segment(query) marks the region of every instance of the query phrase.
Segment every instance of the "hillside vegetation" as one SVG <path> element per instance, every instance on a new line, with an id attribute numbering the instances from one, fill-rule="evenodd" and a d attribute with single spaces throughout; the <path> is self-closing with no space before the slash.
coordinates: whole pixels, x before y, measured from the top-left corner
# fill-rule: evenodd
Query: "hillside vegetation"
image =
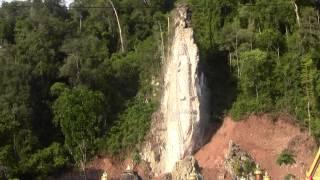
<path id="1" fill-rule="evenodd" d="M 138 143 L 142 141 L 149 128 L 150 117 L 157 105 L 157 90 L 152 85 L 160 73 L 161 53 L 161 30 L 166 31 L 167 19 L 167 13 L 172 7 L 171 1 L 152 1 L 151 5 L 149 1 L 132 0 L 111 1 L 91 0 L 76 0 L 70 9 L 65 8 L 61 0 L 35 0 L 31 2 L 20 2 L 4 3 L 0 9 L 0 175 L 10 178 L 17 177 L 24 179 L 44 179 L 48 176 L 58 173 L 61 169 L 74 166 L 85 169 L 85 163 L 94 155 L 98 153 L 124 154 L 128 150 L 134 149 Z M 112 5 L 116 8 L 120 24 L 123 43 L 121 43 L 116 15 Z"/>
<path id="2" fill-rule="evenodd" d="M 297 119 L 300 124 L 309 128 L 310 133 L 320 138 L 320 11 L 320 4 L 318 0 L 229 0 L 189 0 L 193 10 L 192 25 L 195 31 L 195 37 L 201 51 L 201 58 L 210 65 L 207 70 L 212 91 L 212 103 L 213 116 L 221 117 L 221 113 L 230 112 L 234 119 L 241 119 L 252 113 L 286 113 Z"/>

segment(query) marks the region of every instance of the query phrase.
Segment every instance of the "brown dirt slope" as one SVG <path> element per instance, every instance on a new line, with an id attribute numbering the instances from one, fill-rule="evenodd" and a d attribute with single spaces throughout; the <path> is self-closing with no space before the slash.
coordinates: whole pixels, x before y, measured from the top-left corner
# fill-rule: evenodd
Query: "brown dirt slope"
<path id="1" fill-rule="evenodd" d="M 238 122 L 232 121 L 229 117 L 225 118 L 223 123 L 213 136 L 209 143 L 204 146 L 196 153 L 196 157 L 202 170 L 205 180 L 216 180 L 220 177 L 225 174 L 224 170 L 224 155 L 227 150 L 229 141 L 232 141 L 240 146 L 244 150 L 248 152 L 262 168 L 266 170 L 271 175 L 272 179 L 277 180 L 283 179 L 289 173 L 294 174 L 299 179 L 303 179 L 306 171 L 312 162 L 315 155 L 316 145 L 314 139 L 309 136 L 307 132 L 303 131 L 288 118 L 284 117 L 279 117 L 275 122 L 266 116 L 251 116 L 246 120 Z M 280 167 L 276 164 L 276 160 L 279 154 L 286 148 L 288 148 L 293 151 L 296 157 L 296 165 Z"/>

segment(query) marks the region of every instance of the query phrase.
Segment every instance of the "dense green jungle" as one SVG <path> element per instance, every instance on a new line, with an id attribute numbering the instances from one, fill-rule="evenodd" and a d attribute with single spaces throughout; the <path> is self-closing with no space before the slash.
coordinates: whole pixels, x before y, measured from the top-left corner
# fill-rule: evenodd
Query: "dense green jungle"
<path id="1" fill-rule="evenodd" d="M 163 52 L 169 48 L 171 33 L 167 22 L 176 4 L 185 3 L 192 9 L 192 26 L 195 32 L 194 37 L 200 50 L 200 58 L 203 63 L 211 93 L 211 118 L 213 122 L 221 120 L 223 116 L 230 115 L 236 120 L 240 120 L 253 113 L 260 114 L 268 113 L 274 115 L 287 114 L 319 140 L 320 134 L 320 0 L 192 0 L 175 2 L 174 0 L 76 0 L 70 7 L 66 7 L 61 0 L 34 0 L 30 1 L 3 3 L 0 9 L 0 172 L 1 178 L 44 179 L 49 176 L 57 176 L 66 169 L 74 167 L 84 168 L 86 163 L 94 156 L 98 154 L 138 156 L 139 147 L 150 127 L 152 113 L 157 110 L 161 96 L 161 88 L 154 86 L 152 82 L 161 81 Z"/>

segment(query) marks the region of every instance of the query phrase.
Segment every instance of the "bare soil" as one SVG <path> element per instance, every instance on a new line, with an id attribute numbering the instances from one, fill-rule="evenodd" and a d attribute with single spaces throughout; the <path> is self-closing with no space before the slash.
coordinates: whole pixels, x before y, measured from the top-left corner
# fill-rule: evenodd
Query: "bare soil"
<path id="1" fill-rule="evenodd" d="M 270 117 L 266 116 L 251 116 L 247 119 L 239 122 L 233 122 L 229 116 L 225 118 L 220 128 L 218 128 L 208 144 L 201 148 L 195 155 L 202 170 L 203 176 L 207 180 L 227 179 L 231 179 L 224 170 L 224 157 L 227 150 L 229 141 L 232 141 L 240 146 L 244 150 L 248 152 L 262 168 L 266 170 L 271 177 L 275 180 L 283 179 L 288 173 L 295 175 L 299 179 L 304 179 L 306 170 L 307 170 L 312 162 L 317 149 L 316 141 L 304 130 L 299 128 L 291 119 L 286 116 L 281 116 L 276 120 L 272 120 Z M 276 162 L 277 157 L 284 149 L 288 149 L 294 152 L 296 163 L 293 165 L 280 167 Z"/>

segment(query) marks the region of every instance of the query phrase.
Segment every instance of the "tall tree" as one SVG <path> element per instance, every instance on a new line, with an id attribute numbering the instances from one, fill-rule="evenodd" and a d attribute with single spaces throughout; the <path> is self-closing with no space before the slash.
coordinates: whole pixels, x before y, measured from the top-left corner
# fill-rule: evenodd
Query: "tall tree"
<path id="1" fill-rule="evenodd" d="M 75 87 L 77 88 L 69 89 L 65 88 L 60 90 L 61 93 L 58 98 L 55 102 L 53 106 L 54 114 L 55 115 L 54 120 L 56 124 L 60 126 L 63 134 L 65 138 L 65 144 L 68 150 L 78 165 L 80 166 L 84 173 L 85 178 L 87 173 L 85 172 L 87 160 L 89 159 L 88 156 L 92 151 L 97 138 L 100 134 L 103 108 L 104 102 L 104 97 L 102 93 L 90 90 L 84 87 Z M 64 88 L 57 84 L 52 87 L 52 92 L 57 92 L 57 87 Z"/>

